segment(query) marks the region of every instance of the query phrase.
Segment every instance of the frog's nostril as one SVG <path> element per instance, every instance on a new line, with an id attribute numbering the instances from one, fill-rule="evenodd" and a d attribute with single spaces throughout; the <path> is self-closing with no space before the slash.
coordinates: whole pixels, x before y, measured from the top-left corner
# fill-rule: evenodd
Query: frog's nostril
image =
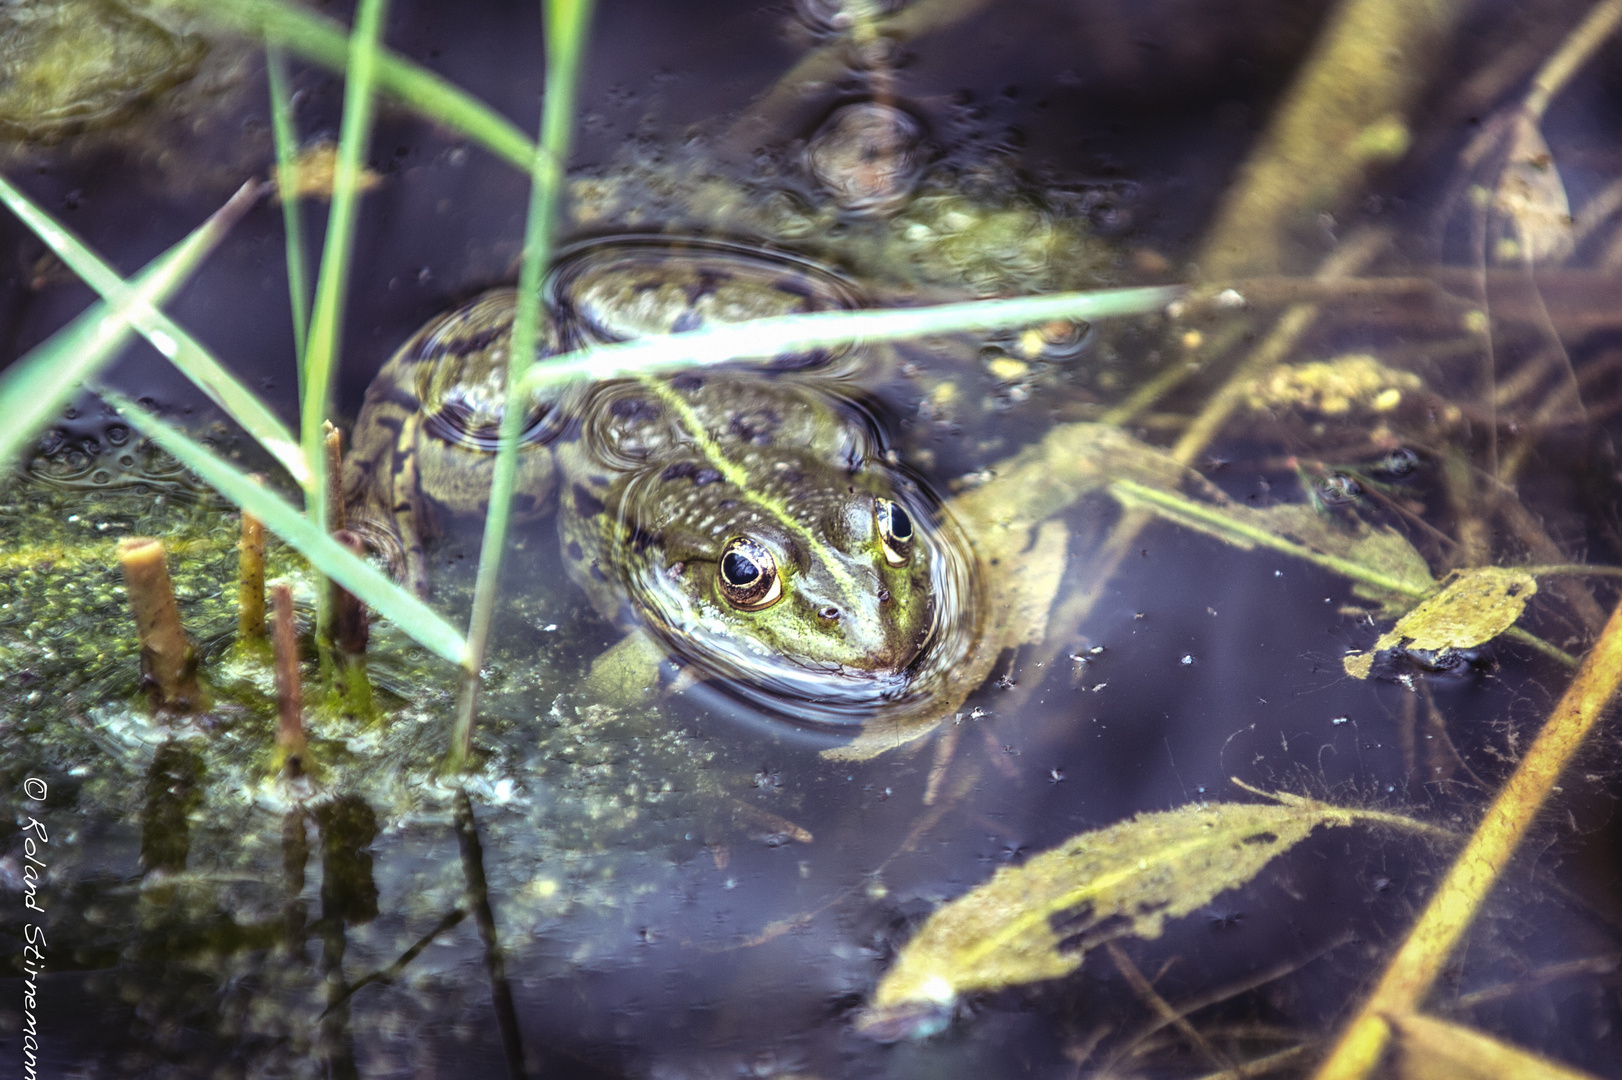
<path id="1" fill-rule="evenodd" d="M 819 609 L 818 614 L 821 618 L 831 621 L 840 619 L 840 612 L 838 608 L 832 605 Z"/>
<path id="2" fill-rule="evenodd" d="M 891 598 L 891 593 L 886 589 L 881 588 L 878 592 L 877 597 L 879 602 L 883 603 L 889 601 Z"/>

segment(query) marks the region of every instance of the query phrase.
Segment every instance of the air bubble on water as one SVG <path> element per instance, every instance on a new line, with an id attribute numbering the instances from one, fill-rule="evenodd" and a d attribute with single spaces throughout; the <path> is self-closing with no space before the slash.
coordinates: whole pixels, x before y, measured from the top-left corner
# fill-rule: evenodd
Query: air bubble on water
<path id="1" fill-rule="evenodd" d="M 1186 666 L 1194 665 L 1195 659 L 1192 654 L 1186 654 L 1181 657 L 1180 663 Z"/>

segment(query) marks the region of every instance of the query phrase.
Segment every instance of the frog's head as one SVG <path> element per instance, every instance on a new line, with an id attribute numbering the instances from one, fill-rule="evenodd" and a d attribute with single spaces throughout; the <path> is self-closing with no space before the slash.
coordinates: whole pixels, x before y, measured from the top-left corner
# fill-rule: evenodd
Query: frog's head
<path id="1" fill-rule="evenodd" d="M 667 523 L 658 533 L 627 527 L 629 594 L 641 618 L 675 654 L 777 711 L 822 723 L 862 722 L 875 704 L 907 697 L 915 672 L 939 635 L 953 595 L 942 573 L 950 562 L 928 504 L 895 474 L 875 464 L 853 470 L 784 447 L 758 453 L 730 478 L 703 461 L 681 462 L 650 471 L 626 495 L 658 502 L 620 520 Z"/>

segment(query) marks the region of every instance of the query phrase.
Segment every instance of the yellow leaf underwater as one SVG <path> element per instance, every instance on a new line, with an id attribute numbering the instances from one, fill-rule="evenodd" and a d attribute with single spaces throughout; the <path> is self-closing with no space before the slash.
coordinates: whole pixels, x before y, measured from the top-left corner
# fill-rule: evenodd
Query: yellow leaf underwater
<path id="1" fill-rule="evenodd" d="M 1296 796 L 1276 795 L 1278 804 L 1212 803 L 1144 814 L 1105 829 L 1083 833 L 1019 866 L 1000 869 L 991 880 L 935 912 L 902 950 L 857 1023 L 862 1032 L 881 1039 L 928 1035 L 944 1026 L 957 999 L 963 994 L 1063 976 L 1078 968 L 1087 949 L 1118 936 L 1158 937 L 1166 919 L 1181 917 L 1205 905 L 1222 892 L 1248 883 L 1271 861 L 1323 825 L 1337 826 L 1386 815 L 1333 806 Z"/>
<path id="2" fill-rule="evenodd" d="M 1535 577 L 1523 570 L 1497 567 L 1480 567 L 1459 572 L 1446 587 L 1401 618 L 1392 629 L 1380 637 L 1370 653 L 1349 652 L 1342 662 L 1347 673 L 1358 678 L 1367 678 L 1374 652 L 1399 647 L 1431 652 L 1449 648 L 1467 648 L 1484 643 L 1513 626 L 1538 588 Z"/>
<path id="3" fill-rule="evenodd" d="M 1396 1036 L 1395 1076 L 1403 1080 L 1500 1080 L 1511 1077 L 1521 1080 L 1592 1080 L 1591 1074 L 1579 1071 L 1500 1041 L 1469 1027 L 1419 1014 L 1386 1017 Z"/>
<path id="4" fill-rule="evenodd" d="M 334 188 L 337 164 L 337 145 L 330 141 L 321 141 L 301 150 L 293 162 L 290 177 L 282 177 L 278 168 L 273 168 L 271 178 L 279 200 L 289 198 L 311 198 L 330 199 Z M 357 178 L 357 190 L 363 192 L 376 188 L 382 181 L 381 174 L 363 166 Z"/>

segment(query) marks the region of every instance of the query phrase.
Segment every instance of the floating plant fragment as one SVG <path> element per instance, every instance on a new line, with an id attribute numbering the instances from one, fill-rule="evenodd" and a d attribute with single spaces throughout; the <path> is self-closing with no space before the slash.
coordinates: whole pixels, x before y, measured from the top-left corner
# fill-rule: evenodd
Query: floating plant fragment
<path id="1" fill-rule="evenodd" d="M 1159 937 L 1166 919 L 1182 917 L 1207 905 L 1221 892 L 1247 884 L 1272 860 L 1322 826 L 1344 826 L 1371 820 L 1422 827 L 1394 815 L 1339 807 L 1288 794 L 1273 794 L 1276 804 L 1204 803 L 1140 815 L 1119 825 L 1080 834 L 1019 866 L 999 869 L 992 880 L 936 911 L 900 953 L 856 1024 L 867 1035 L 884 1040 L 928 1035 L 944 1027 L 959 996 L 1067 975 L 1081 965 L 1086 949 L 1120 936 Z"/>
<path id="2" fill-rule="evenodd" d="M 1387 413 L 1400 405 L 1405 394 L 1420 390 L 1424 384 L 1416 374 L 1388 367 L 1370 354 L 1349 354 L 1332 360 L 1279 365 L 1250 384 L 1246 393 L 1251 410 L 1305 410 L 1328 416 L 1342 416 L 1355 412 Z"/>
<path id="3" fill-rule="evenodd" d="M 289 198 L 316 198 L 327 200 L 332 197 L 336 178 L 338 155 L 337 144 L 330 140 L 321 140 L 300 150 L 285 177 L 280 166 L 273 167 L 271 177 L 278 201 Z M 375 189 L 382 181 L 381 175 L 364 165 L 357 176 L 356 191 L 363 192 Z"/>
<path id="4" fill-rule="evenodd" d="M 1397 621 L 1394 627 L 1380 638 L 1369 652 L 1348 652 L 1342 661 L 1345 672 L 1357 678 L 1367 678 L 1376 652 L 1399 647 L 1430 653 L 1448 649 L 1465 649 L 1489 641 L 1514 625 L 1537 590 L 1536 578 L 1522 570 L 1498 567 L 1483 567 L 1460 571 L 1441 593 L 1429 598 Z"/>

